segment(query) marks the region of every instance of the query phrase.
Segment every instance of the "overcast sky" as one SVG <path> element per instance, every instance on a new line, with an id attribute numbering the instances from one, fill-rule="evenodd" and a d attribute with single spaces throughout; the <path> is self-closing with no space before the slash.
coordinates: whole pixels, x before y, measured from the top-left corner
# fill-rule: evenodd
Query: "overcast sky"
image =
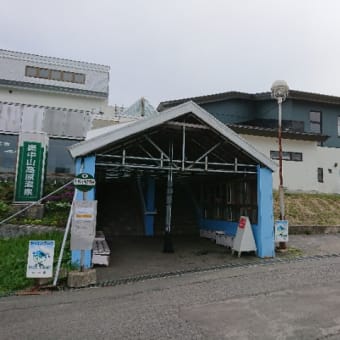
<path id="1" fill-rule="evenodd" d="M 255 93 L 269 90 L 274 80 L 283 78 L 292 89 L 340 96 L 340 0 L 288 0 L 282 1 L 264 0 L 64 0 L 1 0 L 0 48 L 49 56 L 67 58 L 110 65 L 110 103 L 128 106 L 143 95 L 156 107 L 160 101 L 216 93 L 234 90 Z"/>

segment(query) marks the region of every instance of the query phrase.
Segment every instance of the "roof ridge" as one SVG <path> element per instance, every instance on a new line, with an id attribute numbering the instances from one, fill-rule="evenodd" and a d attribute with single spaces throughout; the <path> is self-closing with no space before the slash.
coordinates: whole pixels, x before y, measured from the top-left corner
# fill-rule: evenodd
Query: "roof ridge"
<path id="1" fill-rule="evenodd" d="M 250 93 L 238 91 L 229 91 L 225 92 L 193 97 L 183 98 L 179 99 L 160 102 L 161 103 L 157 106 L 158 111 L 162 111 L 172 106 L 177 105 L 183 103 L 187 101 L 193 101 L 199 104 L 209 103 L 211 101 L 221 101 L 229 99 L 233 99 L 233 97 L 242 99 L 257 100 L 267 99 L 271 98 L 271 92 L 269 91 L 264 92 Z M 323 94 L 319 93 L 312 92 L 308 92 L 290 89 L 289 91 L 288 98 L 300 100 L 307 100 L 327 103 L 330 104 L 340 104 L 340 96 Z"/>

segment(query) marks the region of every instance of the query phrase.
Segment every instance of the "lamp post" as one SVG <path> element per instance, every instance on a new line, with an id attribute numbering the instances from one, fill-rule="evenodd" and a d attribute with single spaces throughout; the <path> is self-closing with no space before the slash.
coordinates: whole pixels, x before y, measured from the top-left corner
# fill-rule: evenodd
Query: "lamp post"
<path id="1" fill-rule="evenodd" d="M 279 197 L 280 217 L 280 221 L 285 219 L 284 193 L 283 184 L 282 161 L 282 105 L 283 101 L 287 98 L 289 92 L 289 88 L 286 82 L 282 80 L 278 80 L 273 83 L 271 90 L 271 94 L 272 98 L 276 99 L 278 104 L 278 133 L 279 155 Z M 279 242 L 279 249 L 286 249 L 286 242 Z"/>

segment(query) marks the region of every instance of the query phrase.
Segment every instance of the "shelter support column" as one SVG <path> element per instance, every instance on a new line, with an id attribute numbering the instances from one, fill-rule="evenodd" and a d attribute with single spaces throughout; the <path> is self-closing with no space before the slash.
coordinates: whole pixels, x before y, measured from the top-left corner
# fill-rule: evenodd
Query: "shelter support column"
<path id="1" fill-rule="evenodd" d="M 155 202 L 155 178 L 148 176 L 146 180 L 146 190 L 145 205 L 144 220 L 145 232 L 145 236 L 153 236 L 154 234 L 154 224 Z"/>
<path id="2" fill-rule="evenodd" d="M 91 174 L 94 178 L 95 174 L 95 156 L 87 156 L 85 157 L 81 157 L 76 159 L 75 164 L 76 175 L 82 173 L 86 173 Z M 84 269 L 91 268 L 92 264 L 92 249 L 87 249 L 83 250 L 83 259 L 81 259 L 82 252 L 81 249 L 71 250 L 71 263 L 79 266 L 82 261 Z M 95 200 L 95 189 L 93 188 L 85 193 L 80 191 L 76 189 L 76 200 Z"/>
<path id="3" fill-rule="evenodd" d="M 273 208 L 273 198 L 272 175 L 272 171 L 266 168 L 262 168 L 258 165 L 257 172 L 257 188 L 258 220 L 258 224 L 253 229 L 257 247 L 257 252 L 259 257 L 263 258 L 268 257 L 275 257 L 274 227 Z"/>
<path id="4" fill-rule="evenodd" d="M 166 207 L 165 226 L 164 243 L 163 252 L 168 253 L 174 253 L 172 241 L 171 224 L 172 211 L 173 191 L 173 175 L 171 169 L 168 174 L 167 186 L 166 195 Z"/>

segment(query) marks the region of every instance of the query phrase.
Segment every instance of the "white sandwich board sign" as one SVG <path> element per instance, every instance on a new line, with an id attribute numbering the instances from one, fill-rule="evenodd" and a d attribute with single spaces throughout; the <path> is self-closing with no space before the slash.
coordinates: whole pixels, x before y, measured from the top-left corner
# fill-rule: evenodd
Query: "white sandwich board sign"
<path id="1" fill-rule="evenodd" d="M 239 222 L 237 229 L 236 235 L 233 242 L 232 253 L 233 255 L 234 251 L 238 251 L 238 255 L 240 258 L 241 252 L 255 251 L 257 250 L 255 240 L 253 235 L 252 228 L 250 222 L 249 217 L 245 216 L 241 216 Z"/>

